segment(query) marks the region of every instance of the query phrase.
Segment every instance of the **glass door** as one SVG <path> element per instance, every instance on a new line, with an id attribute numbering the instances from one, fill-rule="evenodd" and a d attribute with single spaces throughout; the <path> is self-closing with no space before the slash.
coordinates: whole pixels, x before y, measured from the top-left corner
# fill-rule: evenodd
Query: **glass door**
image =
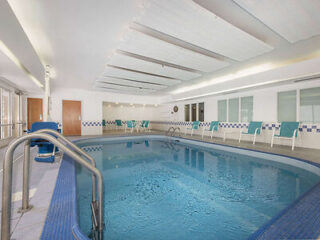
<path id="1" fill-rule="evenodd" d="M 10 92 L 4 89 L 2 89 L 1 92 L 1 139 L 3 139 L 8 138 L 12 136 L 12 130 L 10 112 Z"/>

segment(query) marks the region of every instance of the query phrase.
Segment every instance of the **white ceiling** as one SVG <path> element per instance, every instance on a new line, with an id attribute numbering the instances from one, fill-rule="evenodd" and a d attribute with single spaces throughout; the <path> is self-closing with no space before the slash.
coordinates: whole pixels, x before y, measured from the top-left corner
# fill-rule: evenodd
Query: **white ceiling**
<path id="1" fill-rule="evenodd" d="M 164 0 L 160 1 L 154 0 L 146 0 L 144 3 L 145 8 L 142 16 L 137 22 L 167 34 L 183 40 L 238 61 L 242 61 L 256 56 L 272 50 L 272 47 L 263 42 L 251 35 L 232 25 L 218 16 L 201 7 L 193 1 L 181 0 Z"/>
<path id="2" fill-rule="evenodd" d="M 135 70 L 153 74 L 169 77 L 174 78 L 181 80 L 190 80 L 201 76 L 201 74 L 199 73 L 187 71 L 163 65 L 161 65 L 157 63 L 147 61 L 124 55 L 118 54 L 114 55 L 116 56 L 112 56 L 108 62 L 109 65 L 116 66 L 132 70 Z"/>
<path id="3" fill-rule="evenodd" d="M 123 92 L 147 95 L 162 95 L 171 93 L 175 89 L 204 81 L 222 74 L 227 74 L 246 67 L 251 67 L 268 61 L 277 62 L 300 57 L 320 47 L 313 39 L 311 47 L 308 42 L 312 36 L 320 35 L 319 6 L 318 0 L 284 0 L 285 4 L 275 8 L 276 0 L 263 0 L 259 1 L 245 0 L 130 0 L 87 1 L 83 0 L 53 1 L 29 0 L 8 0 L 29 39 L 43 63 L 48 64 L 52 67 L 52 87 L 80 88 L 111 92 Z M 295 2 L 288 12 L 284 6 L 290 2 Z"/>
<path id="4" fill-rule="evenodd" d="M 262 0 L 256 1 L 248 0 L 233 0 L 243 8 L 256 17 L 280 35 L 292 43 L 315 36 L 320 34 L 320 0 Z"/>

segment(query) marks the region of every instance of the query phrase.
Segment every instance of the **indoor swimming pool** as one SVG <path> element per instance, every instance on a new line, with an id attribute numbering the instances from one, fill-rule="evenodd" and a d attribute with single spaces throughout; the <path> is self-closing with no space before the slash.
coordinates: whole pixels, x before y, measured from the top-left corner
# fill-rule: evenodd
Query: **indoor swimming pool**
<path id="1" fill-rule="evenodd" d="M 290 205 L 298 198 L 320 182 L 320 169 L 315 165 L 302 161 L 286 157 L 179 138 L 169 138 L 162 136 L 142 136 L 134 137 L 103 138 L 77 141 L 78 145 L 92 156 L 96 161 L 98 169 L 102 172 L 104 180 L 104 210 L 105 224 L 104 239 L 226 239 L 246 239 Z M 80 166 L 76 166 L 76 180 L 77 210 L 80 232 L 89 237 L 91 230 L 91 188 L 90 173 Z"/>

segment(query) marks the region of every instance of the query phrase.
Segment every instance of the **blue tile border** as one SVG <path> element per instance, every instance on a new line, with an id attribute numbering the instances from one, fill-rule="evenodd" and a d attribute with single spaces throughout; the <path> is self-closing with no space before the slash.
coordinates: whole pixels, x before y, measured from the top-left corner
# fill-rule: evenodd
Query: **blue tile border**
<path id="1" fill-rule="evenodd" d="M 68 157 L 64 156 L 63 160 L 62 160 L 54 191 L 52 197 L 50 205 L 40 239 L 42 240 L 63 239 L 75 239 L 72 233 L 72 214 L 74 210 L 73 205 L 75 193 L 74 178 L 75 176 L 73 171 L 74 167 L 73 161 Z"/>
<path id="2" fill-rule="evenodd" d="M 316 133 L 320 133 L 320 125 L 318 124 L 307 124 L 309 125 L 304 124 L 299 126 L 299 132 Z M 245 123 L 237 122 L 236 123 L 230 122 L 222 122 L 218 125 L 222 128 L 248 128 L 249 123 Z M 188 126 L 192 124 L 192 122 L 178 121 L 150 121 L 151 124 L 158 124 L 171 125 L 184 126 Z M 264 130 L 268 130 L 272 131 L 273 129 L 278 130 L 280 129 L 281 124 L 279 123 L 263 123 L 262 128 Z M 200 126 L 209 126 L 211 122 L 202 122 L 201 121 Z M 112 122 L 109 124 L 113 124 Z"/>
<path id="3" fill-rule="evenodd" d="M 286 239 L 317 239 L 320 235 L 320 183 L 318 183 L 305 193 L 297 199 L 291 204 L 270 220 L 249 237 L 248 240 L 253 240 Z"/>
<path id="4" fill-rule="evenodd" d="M 51 201 L 46 220 L 41 237 L 42 240 L 61 239 L 73 239 L 88 240 L 81 230 L 78 224 L 76 181 L 75 165 L 73 160 L 65 154 L 62 160 L 54 192 Z M 311 239 L 317 238 L 320 234 L 320 183 L 319 183 L 297 199 L 290 205 L 249 237 L 250 240 L 257 239 L 286 239 L 290 238 Z M 203 143 L 231 148 L 240 149 L 248 151 L 257 152 L 278 156 L 289 158 L 304 162 L 320 168 L 320 164 L 297 158 L 274 153 L 265 152 L 256 150 L 237 147 L 191 139 L 190 141 Z M 123 139 L 128 138 L 128 136 L 119 136 L 106 139 Z M 138 136 L 141 137 L 165 137 L 160 135 Z M 81 139 L 73 142 L 81 142 L 89 139 Z M 104 138 L 89 138 L 92 140 L 100 140 Z M 181 137 L 174 137 L 177 139 L 182 139 L 189 140 Z M 304 214 L 303 217 L 299 210 Z M 91 150 L 96 150 L 96 147 Z"/>

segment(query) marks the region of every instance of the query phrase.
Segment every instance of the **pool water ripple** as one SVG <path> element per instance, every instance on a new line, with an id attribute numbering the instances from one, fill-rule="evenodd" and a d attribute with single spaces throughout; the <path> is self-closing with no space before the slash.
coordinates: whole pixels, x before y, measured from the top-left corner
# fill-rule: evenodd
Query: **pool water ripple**
<path id="1" fill-rule="evenodd" d="M 88 153 L 97 160 L 97 167 L 102 171 L 105 183 L 105 211 L 106 227 L 104 235 L 105 239 L 152 239 L 157 240 L 194 239 L 245 239 L 316 184 L 320 181 L 319 176 L 304 169 L 285 164 L 245 155 L 191 145 L 180 142 L 168 142 L 164 140 L 151 140 L 145 141 L 99 142 L 99 149 Z M 89 206 L 91 190 L 90 174 L 84 169 L 77 165 L 77 190 L 79 223 L 83 232 L 89 235 L 91 228 L 91 214 Z M 88 147 L 98 143 L 92 142 L 84 145 Z"/>

